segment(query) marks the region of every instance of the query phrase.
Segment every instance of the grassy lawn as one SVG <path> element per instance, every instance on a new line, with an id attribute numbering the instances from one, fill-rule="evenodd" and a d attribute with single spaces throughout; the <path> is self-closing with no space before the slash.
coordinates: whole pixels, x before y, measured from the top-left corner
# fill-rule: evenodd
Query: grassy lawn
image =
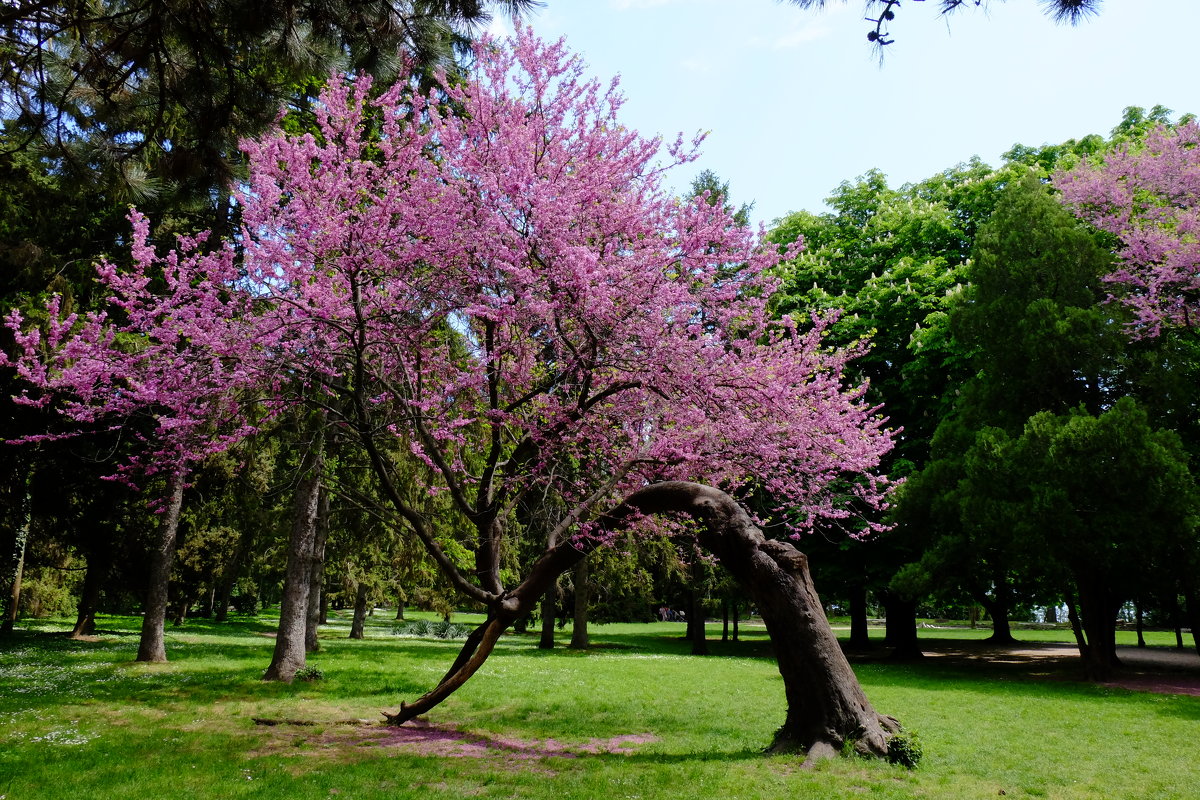
<path id="1" fill-rule="evenodd" d="M 338 620 L 323 630 L 322 652 L 309 659 L 325 674 L 321 681 L 282 686 L 258 680 L 271 655 L 271 617 L 215 625 L 199 619 L 168 631 L 169 665 L 135 665 L 138 618 L 103 617 L 96 641 L 69 641 L 65 623 L 32 623 L 0 646 L 0 800 L 84 798 L 430 798 L 862 798 L 1189 798 L 1200 798 L 1200 762 L 1192 752 L 1200 724 L 1200 699 L 1101 688 L 1074 681 L 1075 671 L 1061 666 L 1034 677 L 1027 670 L 930 658 L 913 665 L 866 659 L 855 669 L 874 705 L 919 732 L 926 758 L 915 771 L 847 758 L 801 772 L 798 758 L 761 756 L 784 712 L 782 686 L 762 630 L 744 626 L 742 643 L 713 643 L 712 658 L 689 657 L 678 623 L 594 626 L 591 652 L 538 651 L 535 636 L 507 636 L 478 676 L 428 717 L 433 729 L 394 734 L 375 726 L 379 711 L 430 688 L 447 668 L 458 644 L 393 636 L 387 618 L 374 618 L 365 641 L 346 640 L 348 621 Z M 926 629 L 925 637 L 982 639 L 987 629 Z M 1069 631 L 1017 631 L 1030 641 L 1069 641 Z M 309 725 L 258 726 L 254 717 L 309 721 Z M 462 742 L 420 738 L 435 731 L 468 733 Z M 1173 636 L 1154 633 L 1150 644 L 1173 644 Z"/>

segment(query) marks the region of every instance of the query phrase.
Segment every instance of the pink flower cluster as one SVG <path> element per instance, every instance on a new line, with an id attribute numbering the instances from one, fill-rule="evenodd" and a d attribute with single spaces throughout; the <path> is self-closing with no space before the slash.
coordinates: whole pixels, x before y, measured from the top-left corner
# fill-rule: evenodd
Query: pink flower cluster
<path id="1" fill-rule="evenodd" d="M 1160 332 L 1163 325 L 1192 327 L 1200 323 L 1200 125 L 1193 119 L 1174 128 L 1160 127 L 1148 133 L 1143 141 L 1130 143 L 1104 156 L 1102 162 L 1086 162 L 1055 177 L 1055 184 L 1074 213 L 1093 225 L 1117 237 L 1120 266 L 1108 279 L 1119 287 L 1121 300 L 1133 309 L 1140 334 L 1154 336 Z"/>
<path id="2" fill-rule="evenodd" d="M 368 78 L 333 79 L 321 97 L 314 132 L 299 136 L 279 132 L 244 144 L 252 176 L 238 196 L 244 227 L 238 239 L 212 251 L 190 240 L 161 257 L 147 244 L 147 221 L 134 214 L 134 271 L 101 267 L 100 278 L 113 290 L 113 314 L 61 319 L 54 304 L 45 341 L 14 312 L 7 322 L 18 333 L 20 373 L 40 392 L 27 402 L 66 396 L 65 413 L 80 421 L 115 420 L 134 413 L 154 414 L 158 432 L 141 461 L 192 462 L 254 431 L 256 415 L 318 402 L 361 437 L 394 437 L 432 469 L 431 491 L 450 492 L 463 510 L 510 507 L 534 489 L 567 498 L 580 513 L 655 479 L 695 479 L 733 490 L 760 486 L 804 521 L 847 514 L 834 487 L 877 507 L 885 501 L 886 483 L 869 476 L 892 443 L 883 420 L 843 378 L 843 367 L 855 354 L 822 345 L 826 320 L 771 320 L 765 303 L 776 285 L 764 273 L 781 255 L 704 198 L 678 200 L 659 184 L 662 170 L 694 157 L 680 140 L 666 148 L 621 126 L 617 88 L 584 79 L 582 64 L 560 44 L 545 45 L 526 33 L 509 42 L 481 41 L 472 78 L 423 97 L 403 81 L 377 95 Z"/>

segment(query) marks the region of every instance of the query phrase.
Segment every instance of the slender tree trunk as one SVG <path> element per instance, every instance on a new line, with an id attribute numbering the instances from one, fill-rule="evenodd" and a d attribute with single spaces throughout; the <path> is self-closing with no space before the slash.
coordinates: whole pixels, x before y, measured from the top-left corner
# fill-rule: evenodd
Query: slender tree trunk
<path id="1" fill-rule="evenodd" d="M 867 700 L 826 619 L 812 584 L 805 556 L 789 544 L 766 539 L 744 510 L 724 492 L 694 483 L 666 482 L 641 489 L 599 522 L 604 528 L 617 529 L 636 513 L 688 513 L 703 523 L 700 538 L 750 593 L 772 637 L 788 703 L 786 722 L 777 734 L 773 750 L 807 752 L 806 765 L 849 749 L 865 755 L 886 756 L 888 739 L 901 727 L 893 718 L 878 714 Z M 454 664 L 436 688 L 410 705 L 402 704 L 398 712 L 386 715 L 390 723 L 398 725 L 430 710 L 463 684 L 481 666 L 507 626 L 536 603 L 556 577 L 586 555 L 569 543 L 548 550 L 532 567 L 525 581 L 491 606 L 488 620 L 471 634 Z"/>
<path id="2" fill-rule="evenodd" d="M 1187 606 L 1189 622 L 1194 646 L 1198 654 L 1200 654 L 1200 591 L 1193 590 L 1188 593 L 1185 599 Z"/>
<path id="3" fill-rule="evenodd" d="M 318 637 L 319 627 L 322 622 L 322 612 L 324 597 L 323 587 L 326 543 L 328 538 L 329 526 L 330 496 L 327 488 L 321 485 L 319 492 L 315 537 L 309 575 L 309 598 L 307 604 L 305 636 L 305 648 L 307 652 L 318 652 L 320 647 Z"/>
<path id="4" fill-rule="evenodd" d="M 1044 616 L 1045 623 L 1050 624 L 1057 624 L 1058 621 L 1057 616 L 1057 604 L 1051 604 L 1046 606 Z"/>
<path id="5" fill-rule="evenodd" d="M 217 592 L 218 596 L 214 617 L 214 622 L 223 622 L 227 621 L 233 590 L 245 561 L 252 548 L 254 539 L 254 530 L 252 526 L 245 524 L 239 532 L 238 540 L 233 557 L 222 572 L 218 582 Z"/>
<path id="6" fill-rule="evenodd" d="M 395 621 L 403 621 L 405 618 L 405 608 L 404 601 L 398 598 L 397 601 L 397 609 L 395 617 Z"/>
<path id="7" fill-rule="evenodd" d="M 554 635 L 557 610 L 557 584 L 552 584 L 543 595 L 540 605 L 541 620 L 540 625 L 539 649 L 554 649 Z"/>
<path id="8" fill-rule="evenodd" d="M 1142 606 L 1140 602 L 1135 603 L 1135 623 L 1137 639 L 1137 647 L 1144 648 L 1147 646 L 1144 637 L 1144 623 Z"/>
<path id="9" fill-rule="evenodd" d="M 11 572 L 11 579 L 2 622 L 0 626 L 0 636 L 11 634 L 14 630 L 19 613 L 25 556 L 31 522 L 31 497 L 30 486 L 33 470 L 26 470 L 24 485 L 20 492 L 20 506 L 15 513 L 13 556 L 14 567 Z"/>
<path id="10" fill-rule="evenodd" d="M 367 614 L 368 591 L 365 582 L 358 582 L 356 588 L 351 630 L 348 638 L 355 639 L 364 639 L 365 621 Z"/>
<path id="11" fill-rule="evenodd" d="M 688 633 L 691 643 L 691 655 L 706 656 L 710 654 L 706 634 L 706 625 L 705 610 L 703 600 L 698 591 L 689 591 L 688 628 Z"/>
<path id="12" fill-rule="evenodd" d="M 733 605 L 733 641 L 735 642 L 739 641 L 739 627 L 740 609 L 739 604 L 735 602 Z"/>
<path id="13" fill-rule="evenodd" d="M 867 591 L 864 583 L 855 583 L 850 587 L 849 606 L 851 627 L 850 631 L 849 646 L 856 649 L 864 649 L 870 646 L 867 609 Z"/>
<path id="14" fill-rule="evenodd" d="M 101 590 L 111 565 L 109 556 L 93 549 L 87 556 L 87 565 L 83 584 L 77 608 L 77 619 L 70 635 L 74 639 L 95 633 L 95 616 Z"/>
<path id="15" fill-rule="evenodd" d="M 167 503 L 160 520 L 158 540 L 151 554 L 149 578 L 137 657 L 136 661 L 160 663 L 167 661 L 164 637 L 164 629 L 168 600 L 169 581 L 174 557 L 183 498 L 185 479 L 183 475 L 171 475 L 167 482 Z"/>
<path id="16" fill-rule="evenodd" d="M 722 636 L 721 641 L 726 643 L 729 639 L 729 601 L 723 597 L 722 602 Z"/>
<path id="17" fill-rule="evenodd" d="M 574 649 L 585 650 L 589 647 L 588 624 L 588 607 L 590 602 L 589 577 L 588 561 L 585 557 L 576 564 L 573 576 L 575 591 L 572 636 L 568 647 Z"/>
<path id="18" fill-rule="evenodd" d="M 555 625 L 557 614 L 558 585 L 557 575 L 542 595 L 540 603 L 541 624 L 540 626 L 539 649 L 549 650 L 554 648 Z M 552 550 L 557 544 L 555 531 L 552 525 L 547 535 L 547 550 Z"/>
<path id="19" fill-rule="evenodd" d="M 317 415 L 312 426 L 313 438 L 303 458 L 300 479 L 295 499 L 293 523 L 290 536 L 283 595 L 281 602 L 279 627 L 272 660 L 263 677 L 264 680 L 293 681 L 296 671 L 305 665 L 305 638 L 312 564 L 315 543 L 323 461 L 323 415 Z"/>
<path id="20" fill-rule="evenodd" d="M 1082 658 L 1088 659 L 1088 644 L 1084 634 L 1077 608 L 1076 601 L 1073 592 L 1067 595 L 1067 603 L 1068 619 L 1070 623 L 1073 635 Z"/>
<path id="21" fill-rule="evenodd" d="M 1172 594 L 1172 608 L 1171 612 L 1176 641 L 1176 649 L 1183 649 L 1184 647 L 1182 628 L 1182 610 L 1179 601 L 1179 594 Z"/>

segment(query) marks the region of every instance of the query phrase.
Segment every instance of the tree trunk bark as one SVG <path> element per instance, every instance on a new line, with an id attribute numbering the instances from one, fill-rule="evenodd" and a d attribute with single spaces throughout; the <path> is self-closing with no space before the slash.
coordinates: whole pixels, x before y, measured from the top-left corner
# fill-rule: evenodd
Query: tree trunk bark
<path id="1" fill-rule="evenodd" d="M 31 499 L 30 484 L 33 470 L 27 470 L 21 495 L 20 506 L 17 510 L 14 529 L 13 557 L 14 565 L 11 571 L 11 577 L 3 621 L 0 625 L 0 636 L 11 634 L 14 630 L 19 613 L 25 556 L 31 522 Z"/>
<path id="2" fill-rule="evenodd" d="M 319 627 L 322 622 L 322 603 L 324 599 L 323 580 L 325 562 L 324 558 L 329 529 L 330 496 L 327 488 L 321 485 L 319 492 L 315 537 L 309 575 L 309 596 L 306 612 L 305 645 L 306 652 L 318 652 L 320 647 L 318 637 Z"/>
<path id="3" fill-rule="evenodd" d="M 703 523 L 699 538 L 749 592 L 758 607 L 774 644 L 788 705 L 785 722 L 771 748 L 776 751 L 807 752 L 806 765 L 850 749 L 861 754 L 886 757 L 888 740 L 901 728 L 895 719 L 877 713 L 867 700 L 829 625 L 811 580 L 805 556 L 789 544 L 766 539 L 747 514 L 728 494 L 704 485 L 684 482 L 665 482 L 641 489 L 598 522 L 606 529 L 619 529 L 633 514 L 687 513 Z M 487 621 L 471 634 L 451 669 L 436 688 L 410 705 L 402 704 L 398 713 L 384 713 L 390 724 L 400 724 L 430 710 L 463 684 L 484 662 L 504 629 L 519 615 L 528 611 L 560 574 L 586 555 L 569 543 L 548 550 L 532 567 L 524 582 L 493 604 Z"/>
<path id="4" fill-rule="evenodd" d="M 726 599 L 722 599 L 722 635 L 721 642 L 729 642 L 729 601 Z"/>
<path id="5" fill-rule="evenodd" d="M 703 598 L 694 588 L 689 594 L 688 622 L 687 626 L 688 634 L 691 644 L 691 655 L 706 656 L 710 654 L 706 634 L 706 622 Z"/>
<path id="6" fill-rule="evenodd" d="M 885 610 L 885 643 L 892 648 L 892 659 L 917 659 L 923 657 L 917 634 L 916 619 L 917 601 L 907 599 L 889 591 L 880 594 Z"/>
<path id="7" fill-rule="evenodd" d="M 849 647 L 856 649 L 867 649 L 870 645 L 867 609 L 867 591 L 864 583 L 855 583 L 850 588 L 849 605 L 851 629 L 850 630 Z"/>
<path id="8" fill-rule="evenodd" d="M 1139 601 L 1135 605 L 1135 623 L 1137 639 L 1137 647 L 1144 648 L 1147 646 L 1144 637 L 1144 623 L 1142 605 Z"/>
<path id="9" fill-rule="evenodd" d="M 302 462 L 300 479 L 295 499 L 293 524 L 290 536 L 283 595 L 281 602 L 280 619 L 272 660 L 262 679 L 290 682 L 294 679 L 296 671 L 305 666 L 305 641 L 311 572 L 316 533 L 323 462 L 323 415 L 317 415 L 312 427 L 313 436 Z"/>
<path id="10" fill-rule="evenodd" d="M 87 556 L 87 566 L 77 609 L 77 618 L 69 638 L 74 639 L 93 634 L 95 630 L 95 615 L 101 590 L 111 565 L 109 556 L 93 549 Z"/>
<path id="11" fill-rule="evenodd" d="M 739 628 L 740 608 L 737 602 L 733 604 L 733 633 L 732 638 L 734 642 L 739 641 Z"/>
<path id="12" fill-rule="evenodd" d="M 992 644 L 1010 645 L 1016 642 L 1012 634 L 1009 613 L 1009 604 L 1003 599 L 1001 593 L 1006 591 L 1002 586 L 997 586 L 996 591 L 997 599 L 989 599 L 986 595 L 980 594 L 976 599 L 978 603 L 982 605 L 992 619 L 993 632 L 985 641 Z"/>
<path id="13" fill-rule="evenodd" d="M 1086 640 L 1086 648 L 1080 650 L 1087 677 L 1092 680 L 1105 680 L 1111 677 L 1114 668 L 1119 666 L 1115 646 L 1115 616 L 1120 604 L 1115 600 L 1111 591 L 1102 579 L 1095 580 L 1082 577 L 1077 579 L 1079 599 L 1079 623 L 1083 636 Z"/>
<path id="14" fill-rule="evenodd" d="M 557 610 L 557 583 L 551 585 L 543 595 L 540 606 L 541 619 L 539 645 L 539 649 L 554 649 L 554 633 Z"/>
<path id="15" fill-rule="evenodd" d="M 568 647 L 574 649 L 585 650 L 589 647 L 588 624 L 588 606 L 590 601 L 588 560 L 584 558 L 575 565 L 573 574 L 575 591 L 572 636 Z"/>
<path id="16" fill-rule="evenodd" d="M 183 475 L 171 475 L 167 481 L 167 504 L 162 513 L 159 528 L 159 537 L 151 554 L 149 579 L 136 661 L 162 663 L 167 661 L 164 637 L 164 628 L 168 602 L 169 582 L 175 551 L 184 491 L 185 479 Z"/>
<path id="17" fill-rule="evenodd" d="M 247 556 L 250 552 L 254 542 L 254 530 L 250 525 L 244 524 L 243 530 L 239 531 L 238 541 L 233 557 L 221 574 L 217 588 L 218 599 L 214 616 L 214 622 L 227 622 L 231 600 L 232 592 Z"/>
<path id="18" fill-rule="evenodd" d="M 1187 606 L 1189 624 L 1193 640 L 1193 644 L 1198 654 L 1200 654 L 1200 591 L 1190 591 L 1185 598 Z"/>
<path id="19" fill-rule="evenodd" d="M 358 582 L 356 589 L 355 600 L 354 604 L 352 624 L 348 639 L 364 639 L 365 623 L 367 609 L 368 591 L 365 582 Z"/>

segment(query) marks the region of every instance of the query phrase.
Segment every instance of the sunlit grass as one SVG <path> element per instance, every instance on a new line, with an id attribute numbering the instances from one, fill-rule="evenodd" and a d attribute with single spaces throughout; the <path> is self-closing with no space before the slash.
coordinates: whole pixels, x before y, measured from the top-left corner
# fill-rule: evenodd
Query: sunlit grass
<path id="1" fill-rule="evenodd" d="M 855 664 L 871 702 L 918 732 L 927 757 L 916 772 L 846 758 L 803 772 L 795 758 L 761 756 L 785 710 L 781 684 L 762 628 L 743 624 L 741 643 L 712 642 L 714 656 L 691 657 L 679 623 L 594 626 L 592 651 L 538 651 L 535 636 L 507 636 L 476 678 L 428 716 L 432 725 L 498 742 L 519 742 L 526 750 L 497 749 L 484 757 L 435 756 L 380 743 L 374 726 L 380 712 L 429 689 L 445 671 L 460 643 L 391 636 L 392 620 L 376 616 L 364 641 L 347 640 L 349 620 L 339 618 L 323 630 L 322 651 L 309 659 L 325 674 L 321 681 L 288 685 L 261 682 L 273 646 L 271 618 L 241 618 L 222 626 L 198 619 L 168 630 L 169 665 L 135 664 L 137 618 L 104 617 L 95 641 L 70 641 L 63 622 L 28 626 L 0 646 L 0 795 L 13 800 L 86 797 L 141 798 L 554 798 L 931 798 L 1006 797 L 1087 798 L 1196 798 L 1200 772 L 1190 748 L 1200 724 L 1200 699 L 1101 688 L 1078 682 L 1074 666 L 1060 664 L 1035 677 L 1015 668 L 929 659 L 909 665 L 872 657 Z M 923 630 L 923 636 L 962 640 L 985 638 L 987 629 Z M 1017 631 L 1023 640 L 1071 642 L 1070 631 Z M 587 751 L 602 742 L 637 735 L 627 754 Z M 539 749 L 549 739 L 578 757 L 542 756 Z M 271 727 L 254 724 L 255 717 L 314 723 Z M 1174 644 L 1173 634 L 1153 634 L 1152 643 Z"/>

